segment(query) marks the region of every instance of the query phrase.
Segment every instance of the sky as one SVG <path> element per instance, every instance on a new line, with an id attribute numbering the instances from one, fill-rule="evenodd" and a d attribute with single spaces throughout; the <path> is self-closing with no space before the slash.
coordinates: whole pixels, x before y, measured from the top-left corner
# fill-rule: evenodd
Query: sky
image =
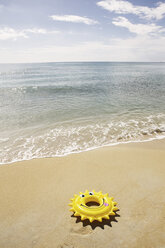
<path id="1" fill-rule="evenodd" d="M 165 62 L 165 1 L 141 0 L 47 0 L 0 0 L 0 63 L 21 63 L 44 62 L 92 61 L 120 61 L 155 62 Z"/>

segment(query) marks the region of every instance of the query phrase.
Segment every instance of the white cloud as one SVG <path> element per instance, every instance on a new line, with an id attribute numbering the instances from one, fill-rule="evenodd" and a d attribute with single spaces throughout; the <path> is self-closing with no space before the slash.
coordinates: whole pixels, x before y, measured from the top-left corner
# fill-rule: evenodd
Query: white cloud
<path id="1" fill-rule="evenodd" d="M 154 23 L 148 24 L 134 24 L 130 22 L 127 18 L 123 17 L 119 16 L 121 17 L 114 18 L 112 22 L 114 25 L 127 28 L 130 32 L 135 33 L 139 35 L 145 35 L 150 34 L 154 35 L 160 33 L 165 32 L 165 28 L 164 28 L 161 26 L 155 25 Z"/>
<path id="2" fill-rule="evenodd" d="M 28 38 L 27 34 L 23 31 L 18 31 L 12 28 L 6 27 L 2 28 L 0 30 L 0 40 L 4 40 L 11 39 L 15 40 L 19 37 Z"/>
<path id="3" fill-rule="evenodd" d="M 41 29 L 33 28 L 31 29 L 24 29 L 24 32 L 27 33 L 41 34 L 45 34 L 48 32 L 44 29 Z"/>
<path id="4" fill-rule="evenodd" d="M 86 18 L 88 17 L 84 17 L 73 15 L 51 15 L 53 16 L 49 16 L 54 20 L 59 21 L 69 22 L 78 23 L 83 23 L 89 25 L 98 24 L 98 21 L 92 19 Z"/>
<path id="5" fill-rule="evenodd" d="M 98 2 L 97 1 L 97 5 L 111 12 L 114 12 L 118 14 L 134 14 L 142 18 L 150 20 L 153 19 L 159 20 L 165 17 L 165 3 L 159 2 L 157 3 L 157 7 L 153 8 L 151 8 L 144 6 L 138 6 L 134 5 L 128 1 L 118 0 L 103 0 Z"/>
<path id="6" fill-rule="evenodd" d="M 0 28 L 0 40 L 6 40 L 10 39 L 12 40 L 16 40 L 21 37 L 24 38 L 29 38 L 29 33 L 36 34 L 55 34 L 60 32 L 55 30 L 53 31 L 47 31 L 46 29 L 36 28 L 26 29 L 18 30 L 8 27 L 3 27 L 5 28 Z"/>

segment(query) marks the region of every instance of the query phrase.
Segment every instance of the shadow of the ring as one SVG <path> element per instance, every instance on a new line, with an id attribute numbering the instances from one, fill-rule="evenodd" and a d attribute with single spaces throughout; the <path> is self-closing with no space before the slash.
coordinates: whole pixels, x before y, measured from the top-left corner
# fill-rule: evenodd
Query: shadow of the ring
<path id="1" fill-rule="evenodd" d="M 102 219 L 102 222 L 100 222 L 96 220 L 91 223 L 88 219 L 82 221 L 80 216 L 77 217 L 73 214 L 70 216 L 76 218 L 76 223 L 82 222 L 82 223 L 84 227 L 90 225 L 93 230 L 97 227 L 101 227 L 99 228 L 104 229 L 105 224 L 106 225 L 110 227 L 112 227 L 112 222 L 118 222 L 118 219 L 117 221 L 116 217 L 120 217 L 120 215 L 116 212 L 120 211 L 119 210 L 115 211 L 115 215 L 114 216 L 110 216 L 110 219 L 108 220 L 106 219 Z"/>

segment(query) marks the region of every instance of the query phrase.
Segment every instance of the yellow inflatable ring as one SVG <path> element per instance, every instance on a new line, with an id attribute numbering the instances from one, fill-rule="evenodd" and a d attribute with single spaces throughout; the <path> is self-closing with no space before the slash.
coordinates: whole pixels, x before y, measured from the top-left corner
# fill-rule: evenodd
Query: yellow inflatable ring
<path id="1" fill-rule="evenodd" d="M 80 216 L 81 218 L 81 220 L 89 219 L 90 222 L 93 222 L 95 220 L 102 222 L 102 218 L 107 219 L 111 218 L 108 216 L 116 214 L 113 212 L 119 209 L 116 206 L 117 202 L 113 202 L 113 197 L 109 197 L 108 194 L 102 194 L 102 192 L 101 191 L 97 192 L 96 193 L 94 189 L 91 193 L 87 190 L 86 189 L 85 193 L 80 192 L 79 195 L 74 195 L 74 198 L 70 199 L 73 202 L 69 203 L 69 206 L 72 208 L 69 210 L 74 212 L 74 216 Z M 97 203 L 93 205 L 95 206 L 90 206 L 90 203 L 92 202 Z"/>

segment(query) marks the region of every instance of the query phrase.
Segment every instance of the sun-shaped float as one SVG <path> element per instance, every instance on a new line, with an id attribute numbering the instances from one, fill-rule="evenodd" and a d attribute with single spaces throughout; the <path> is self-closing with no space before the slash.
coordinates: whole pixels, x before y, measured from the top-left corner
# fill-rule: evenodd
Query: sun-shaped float
<path id="1" fill-rule="evenodd" d="M 80 192 L 79 195 L 74 194 L 74 198 L 70 199 L 72 202 L 68 204 L 72 208 L 69 210 L 74 212 L 74 216 L 80 216 L 82 220 L 89 219 L 90 222 L 93 222 L 95 220 L 102 222 L 102 219 L 110 219 L 110 216 L 115 215 L 115 211 L 119 209 L 116 206 L 117 202 L 113 202 L 113 197 L 109 197 L 108 194 L 104 194 L 100 191 L 96 193 L 94 189 L 91 193 L 87 190 L 86 189 L 85 193 Z"/>

